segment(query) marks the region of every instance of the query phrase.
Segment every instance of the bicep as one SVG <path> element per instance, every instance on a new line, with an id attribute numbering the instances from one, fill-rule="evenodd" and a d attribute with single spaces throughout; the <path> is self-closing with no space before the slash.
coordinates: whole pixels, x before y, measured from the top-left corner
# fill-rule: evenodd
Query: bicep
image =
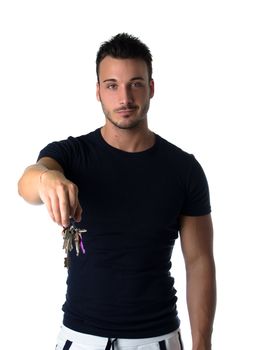
<path id="1" fill-rule="evenodd" d="M 200 216 L 182 216 L 181 219 L 180 235 L 181 243 L 182 250 L 186 265 L 197 261 L 201 259 L 208 258 L 212 258 L 213 254 L 213 230 L 212 219 L 210 214 L 206 215 Z"/>

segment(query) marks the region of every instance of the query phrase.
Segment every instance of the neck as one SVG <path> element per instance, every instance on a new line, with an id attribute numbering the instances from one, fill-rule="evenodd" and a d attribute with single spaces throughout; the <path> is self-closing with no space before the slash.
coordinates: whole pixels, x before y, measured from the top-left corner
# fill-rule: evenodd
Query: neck
<path id="1" fill-rule="evenodd" d="M 148 127 L 140 129 L 141 128 L 125 129 L 121 129 L 113 125 L 106 124 L 101 130 L 101 134 L 105 141 L 110 145 L 115 148 L 128 152 L 141 152 L 146 150 L 152 147 L 155 141 L 155 137 L 154 133 L 149 130 Z"/>

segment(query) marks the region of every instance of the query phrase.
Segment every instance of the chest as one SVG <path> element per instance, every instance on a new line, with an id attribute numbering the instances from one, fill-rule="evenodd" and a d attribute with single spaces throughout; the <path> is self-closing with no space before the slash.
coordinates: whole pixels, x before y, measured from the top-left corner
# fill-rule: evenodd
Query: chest
<path id="1" fill-rule="evenodd" d="M 78 170 L 75 179 L 79 189 L 79 196 L 86 218 L 87 224 L 94 222 L 105 227 L 110 226 L 117 229 L 118 225 L 124 225 L 131 228 L 135 225 L 136 229 L 145 230 L 149 228 L 153 230 L 166 230 L 176 228 L 178 224 L 178 219 L 184 198 L 185 192 L 182 179 L 178 176 L 178 172 L 174 166 L 169 163 L 159 162 L 149 158 L 144 160 L 136 159 L 121 161 L 117 158 L 101 159 Z"/>

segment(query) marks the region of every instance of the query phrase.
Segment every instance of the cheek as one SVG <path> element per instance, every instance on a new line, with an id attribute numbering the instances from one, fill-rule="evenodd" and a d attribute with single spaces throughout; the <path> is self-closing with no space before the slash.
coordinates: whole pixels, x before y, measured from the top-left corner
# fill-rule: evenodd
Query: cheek
<path id="1" fill-rule="evenodd" d="M 100 101 L 105 105 L 111 107 L 109 106 L 114 106 L 116 104 L 117 100 L 116 95 L 115 95 L 112 93 L 103 93 L 103 91 L 100 95 Z"/>

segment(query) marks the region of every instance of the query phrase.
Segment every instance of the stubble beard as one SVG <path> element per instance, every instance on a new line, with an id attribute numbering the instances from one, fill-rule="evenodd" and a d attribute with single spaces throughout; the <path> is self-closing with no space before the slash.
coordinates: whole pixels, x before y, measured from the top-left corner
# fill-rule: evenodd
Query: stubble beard
<path id="1" fill-rule="evenodd" d="M 101 101 L 103 111 L 107 120 L 115 126 L 120 129 L 127 129 L 125 130 L 133 129 L 137 127 L 143 122 L 147 119 L 147 114 L 149 107 L 150 103 L 148 102 L 144 105 L 142 109 L 138 113 L 134 120 L 132 116 L 125 119 L 125 117 L 121 118 L 121 120 L 118 120 L 114 118 L 114 114 L 117 113 L 115 110 L 113 112 L 107 111 L 105 107 Z"/>

